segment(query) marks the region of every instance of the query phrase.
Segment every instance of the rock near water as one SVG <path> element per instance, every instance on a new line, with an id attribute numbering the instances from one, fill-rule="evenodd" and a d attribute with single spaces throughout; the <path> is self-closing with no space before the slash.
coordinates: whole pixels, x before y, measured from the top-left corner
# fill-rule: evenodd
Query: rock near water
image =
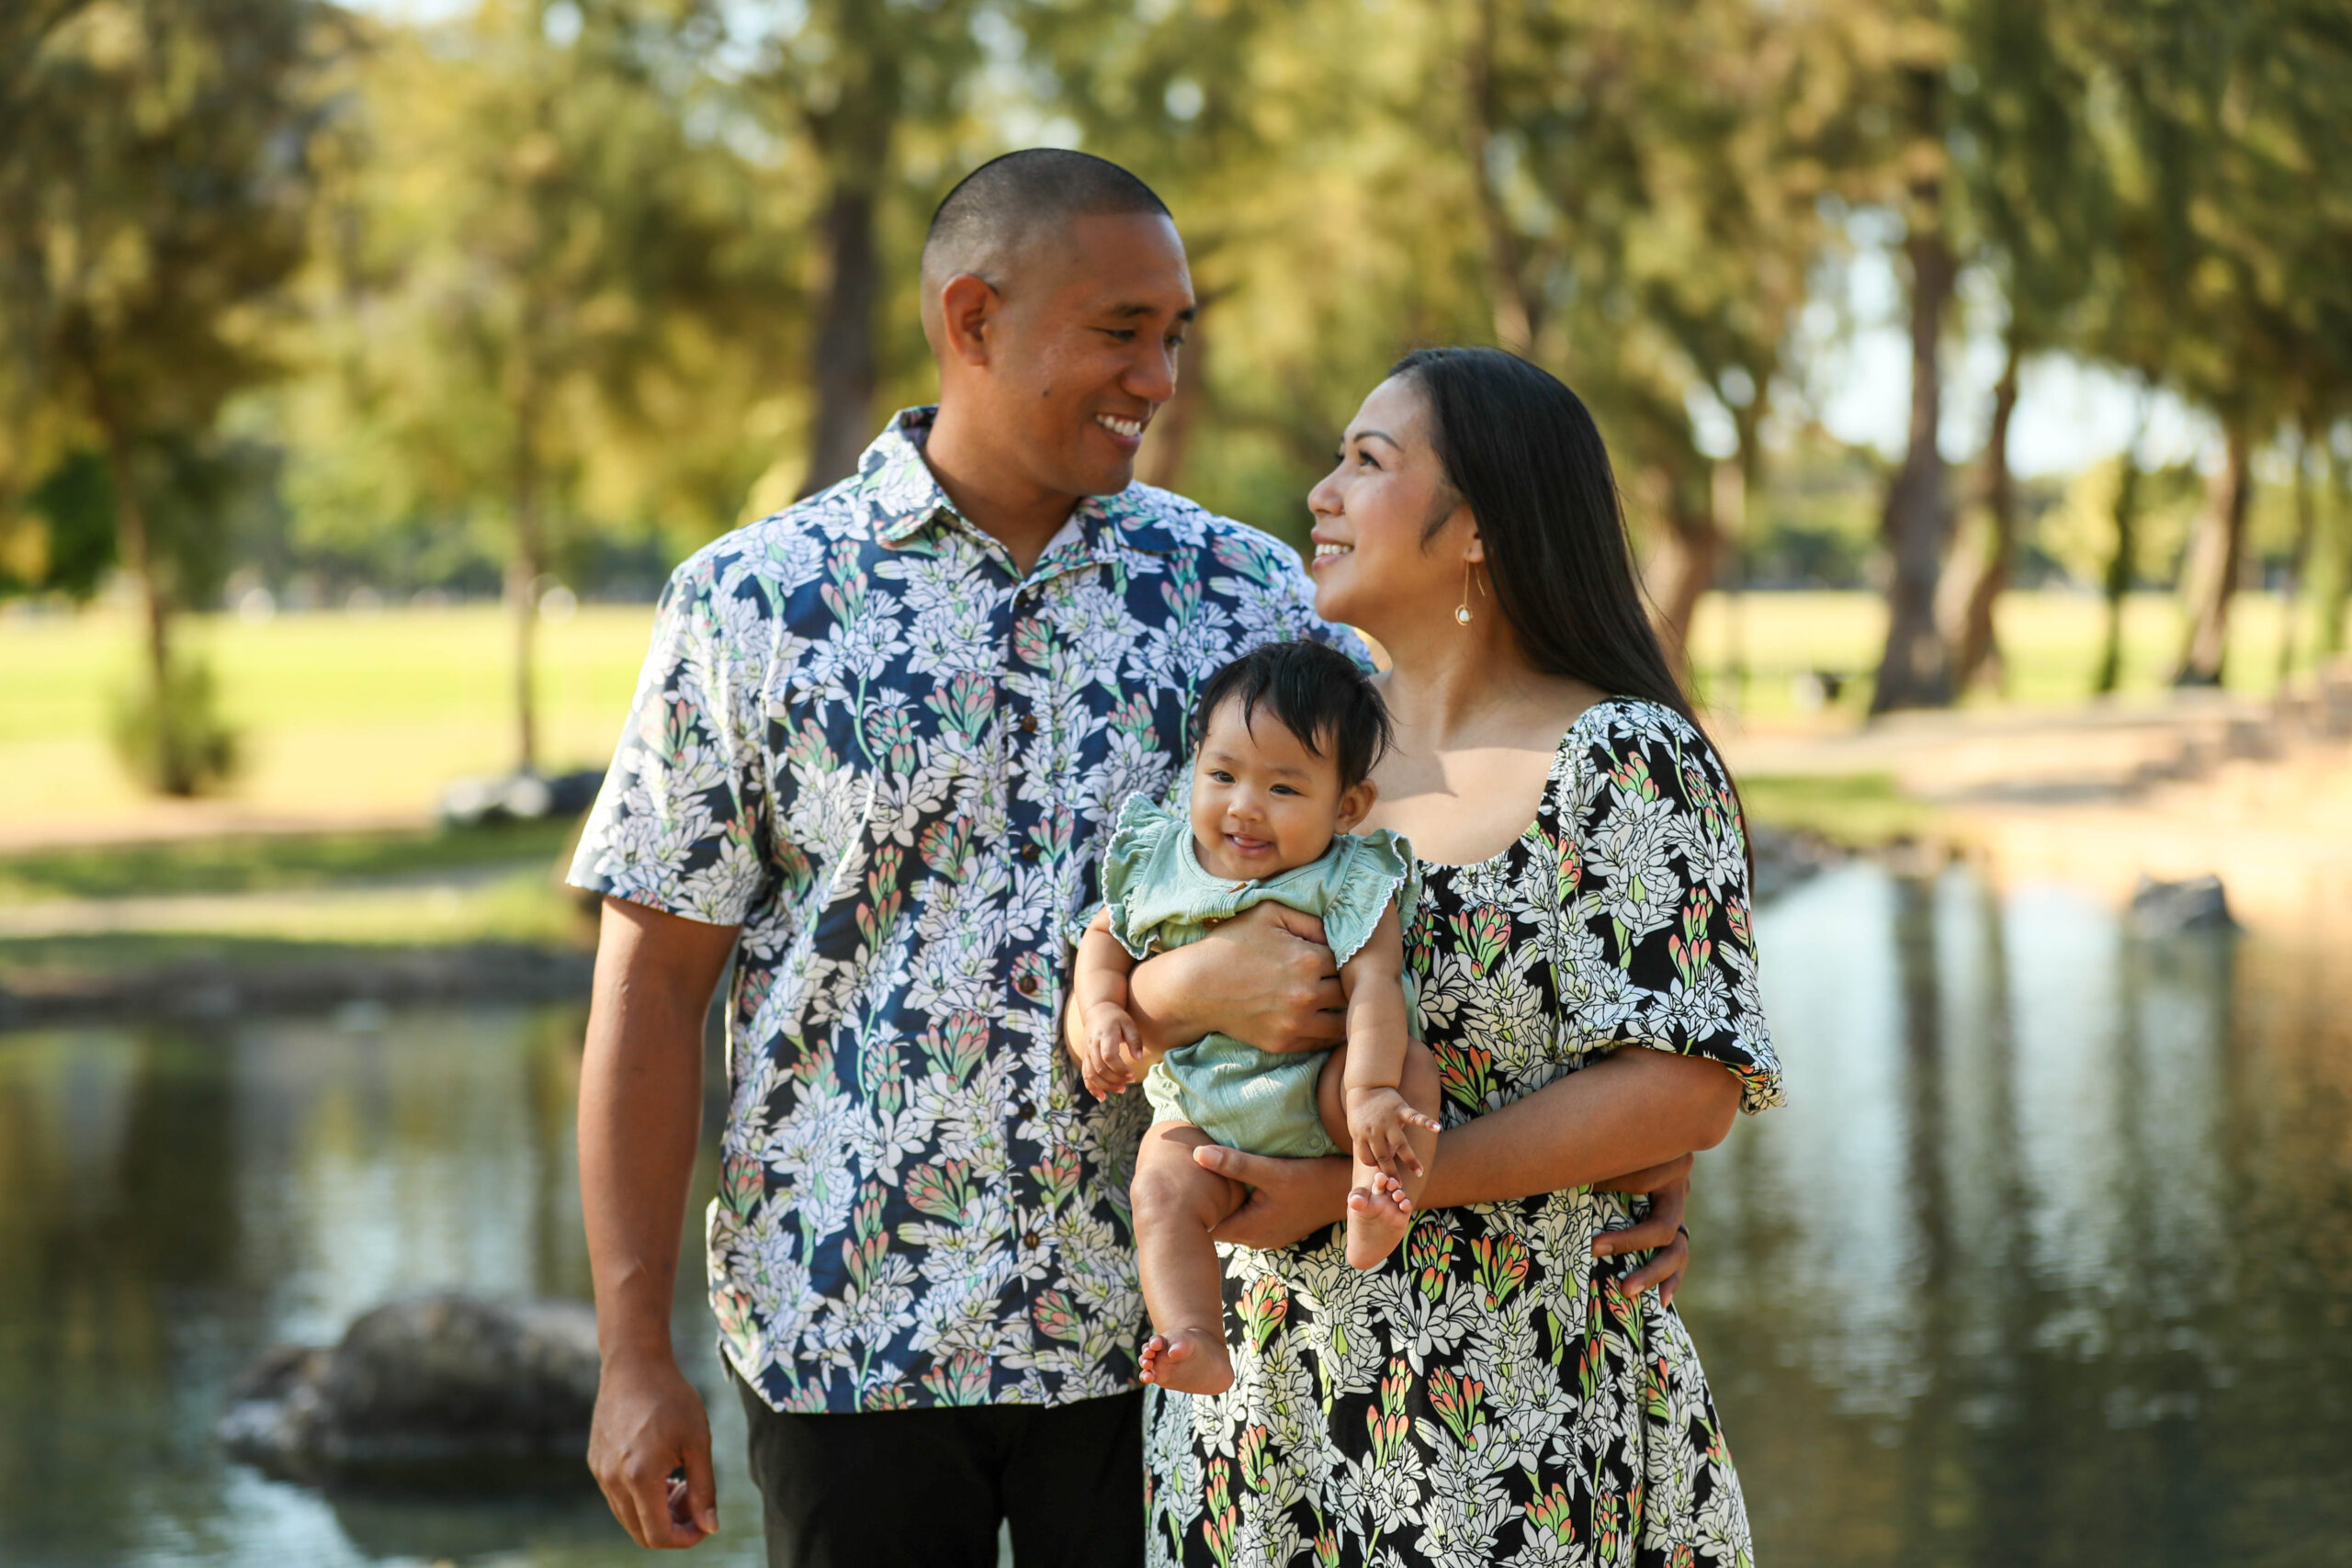
<path id="1" fill-rule="evenodd" d="M 582 1303 L 489 1299 L 446 1292 L 392 1303 L 361 1315 L 334 1348 L 281 1346 L 266 1353 L 237 1384 L 217 1430 L 232 1455 L 280 1477 L 317 1483 L 446 1491 L 584 1485 L 590 1481 L 583 1462 L 599 1373 L 594 1313 Z"/>

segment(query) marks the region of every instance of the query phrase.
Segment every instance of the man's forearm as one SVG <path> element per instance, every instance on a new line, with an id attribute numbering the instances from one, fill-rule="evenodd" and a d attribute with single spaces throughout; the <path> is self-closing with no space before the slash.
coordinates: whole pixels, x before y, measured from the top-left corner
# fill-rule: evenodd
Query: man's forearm
<path id="1" fill-rule="evenodd" d="M 1136 964 L 1126 976 L 1126 1008 L 1136 1022 L 1145 1051 L 1157 1054 L 1200 1040 L 1213 1030 L 1197 1025 L 1186 1004 L 1202 990 L 1191 971 L 1203 955 L 1200 943 L 1156 954 Z"/>

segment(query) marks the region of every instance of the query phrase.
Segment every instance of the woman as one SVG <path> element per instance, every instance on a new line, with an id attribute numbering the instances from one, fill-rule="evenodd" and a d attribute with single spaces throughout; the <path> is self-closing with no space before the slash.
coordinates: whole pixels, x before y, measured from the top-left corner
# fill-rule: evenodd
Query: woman
<path id="1" fill-rule="evenodd" d="M 1238 1382 L 1226 1395 L 1159 1398 L 1147 1436 L 1154 1562 L 1206 1564 L 1747 1563 L 1752 1558 L 1744 1505 L 1695 1352 L 1669 1301 L 1640 1292 L 1610 1233 L 1632 1229 L 1641 1204 L 1590 1185 L 1713 1145 L 1736 1114 L 1779 1101 L 1779 1070 L 1756 999 L 1744 837 L 1736 794 L 1640 611 L 1608 457 L 1580 400 L 1544 371 L 1495 350 L 1443 349 L 1410 355 L 1362 405 L 1334 471 L 1313 491 L 1318 615 L 1363 628 L 1393 660 L 1382 683 L 1400 742 L 1379 770 L 1374 827 L 1404 833 L 1424 861 L 1425 891 L 1406 932 L 1429 1041 L 1443 1066 L 1446 1127 L 1432 1182 L 1407 1243 L 1377 1271 L 1349 1269 L 1331 1225 L 1345 1201 L 1345 1161 L 1274 1161 L 1216 1148 L 1198 1157 L 1257 1190 L 1227 1227 L 1227 1295 Z"/>

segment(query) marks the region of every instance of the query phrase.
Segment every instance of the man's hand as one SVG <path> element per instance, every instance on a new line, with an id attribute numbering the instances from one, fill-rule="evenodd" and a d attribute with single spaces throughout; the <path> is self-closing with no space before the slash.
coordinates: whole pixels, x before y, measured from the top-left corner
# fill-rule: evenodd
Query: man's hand
<path id="1" fill-rule="evenodd" d="M 694 1547 L 718 1529 L 709 1427 L 703 1402 L 671 1358 L 649 1354 L 606 1360 L 602 1370 L 589 1446 L 589 1464 L 616 1517 L 638 1544 L 653 1550 Z M 684 1472 L 683 1485 L 672 1483 L 673 1472 Z"/>
<path id="2" fill-rule="evenodd" d="M 1285 1247 L 1343 1219 L 1352 1168 L 1344 1156 L 1294 1159 L 1260 1156 L 1213 1144 L 1194 1150 L 1194 1160 L 1201 1166 L 1249 1186 L 1252 1190 L 1245 1202 L 1210 1233 L 1212 1239 L 1263 1249 Z"/>
<path id="3" fill-rule="evenodd" d="M 1216 926 L 1202 941 L 1147 959 L 1130 976 L 1130 1006 L 1148 1048 L 1161 1052 L 1218 1032 L 1269 1052 L 1283 1053 L 1329 1049 L 1345 1039 L 1345 996 L 1319 919 L 1269 900 Z"/>
<path id="4" fill-rule="evenodd" d="M 1652 1199 L 1648 1213 L 1632 1227 L 1606 1232 L 1593 1242 L 1596 1257 L 1614 1257 L 1656 1247 L 1655 1255 L 1623 1280 L 1622 1288 L 1630 1296 L 1657 1287 L 1663 1305 L 1671 1305 L 1690 1259 L 1688 1233 L 1682 1226 L 1689 1191 L 1692 1156 L 1687 1155 L 1659 1166 L 1597 1184 L 1599 1190 L 1646 1193 Z"/>

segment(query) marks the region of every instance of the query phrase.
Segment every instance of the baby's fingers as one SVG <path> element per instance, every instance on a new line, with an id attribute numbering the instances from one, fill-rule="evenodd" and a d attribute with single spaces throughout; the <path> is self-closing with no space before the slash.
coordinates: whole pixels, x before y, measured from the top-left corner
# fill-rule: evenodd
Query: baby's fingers
<path id="1" fill-rule="evenodd" d="M 1391 1129 L 1387 1134 L 1391 1145 L 1391 1155 L 1395 1165 L 1414 1177 L 1424 1175 L 1423 1167 L 1401 1129 Z M 1399 1174 L 1396 1169 L 1389 1169 L 1392 1176 Z"/>

